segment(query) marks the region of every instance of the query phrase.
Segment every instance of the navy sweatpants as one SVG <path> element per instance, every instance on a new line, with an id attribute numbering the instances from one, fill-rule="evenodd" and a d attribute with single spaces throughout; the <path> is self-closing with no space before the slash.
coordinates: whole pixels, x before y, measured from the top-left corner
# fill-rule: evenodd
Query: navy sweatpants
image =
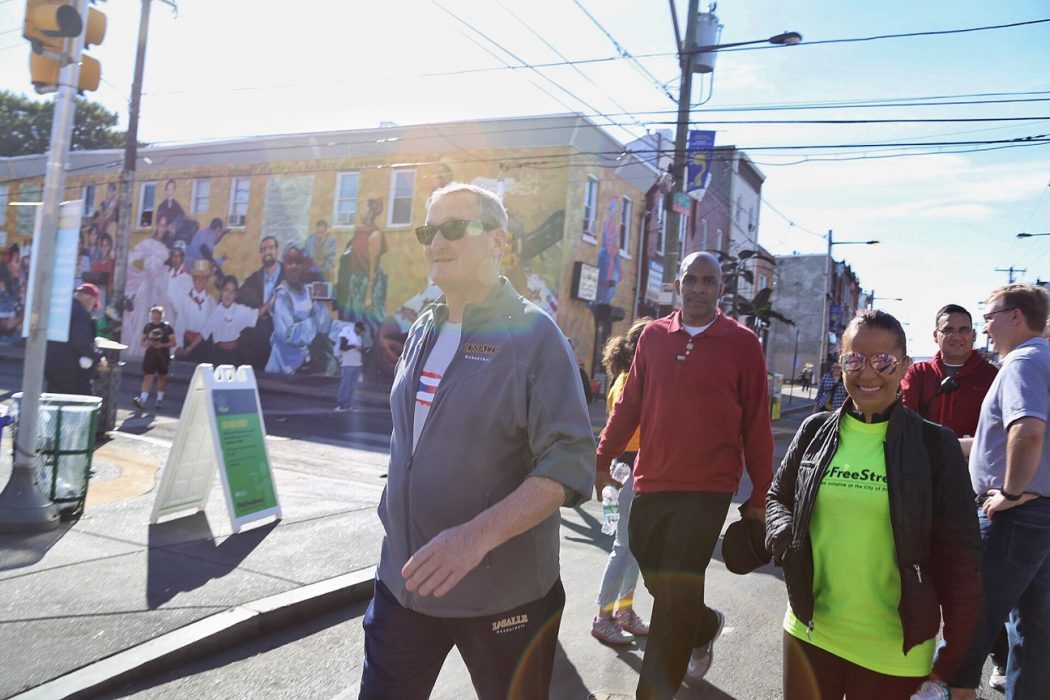
<path id="1" fill-rule="evenodd" d="M 402 607 L 388 589 L 377 579 L 373 598 L 364 616 L 365 660 L 359 700 L 423 700 L 429 698 L 446 657 L 453 645 L 457 647 L 471 675 L 479 700 L 533 700 L 548 698 L 558 633 L 565 602 L 564 589 L 559 579 L 544 597 L 509 610 L 483 617 L 461 618 L 441 618 L 425 615 Z"/>

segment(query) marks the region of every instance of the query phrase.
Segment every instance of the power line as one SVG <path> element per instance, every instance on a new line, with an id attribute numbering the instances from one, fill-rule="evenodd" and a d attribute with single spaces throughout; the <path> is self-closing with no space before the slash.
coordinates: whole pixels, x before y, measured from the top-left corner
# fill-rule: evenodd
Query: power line
<path id="1" fill-rule="evenodd" d="M 561 58 L 568 60 L 561 52 L 530 25 L 514 12 L 501 0 L 496 0 L 497 4 L 515 19 L 540 41 L 552 51 Z M 596 83 L 585 73 L 577 66 L 572 66 L 573 70 L 591 84 L 600 89 Z M 602 89 L 602 94 L 614 104 L 618 109 L 626 111 L 627 108 L 621 104 L 613 97 Z M 641 122 L 637 118 L 633 118 L 634 125 L 648 132 L 648 128 Z"/>
<path id="2" fill-rule="evenodd" d="M 529 65 L 524 60 L 460 17 L 442 5 L 436 0 L 430 0 L 433 4 L 454 19 L 509 56 L 523 65 Z M 612 119 L 584 100 L 570 91 L 542 72 L 533 68 L 532 71 L 552 85 L 611 123 L 613 126 L 618 126 Z M 624 127 L 620 126 L 622 130 L 629 134 L 633 138 L 637 137 Z M 506 65 L 510 65 L 504 60 L 499 58 Z M 629 114 L 624 116 L 635 116 Z"/>
<path id="3" fill-rule="evenodd" d="M 673 102 L 677 103 L 677 100 L 657 78 L 647 69 L 625 48 L 615 39 L 612 35 L 587 9 L 580 0 L 573 0 L 575 4 L 584 14 L 612 43 L 619 56 L 630 61 L 631 64 L 659 90 Z"/>

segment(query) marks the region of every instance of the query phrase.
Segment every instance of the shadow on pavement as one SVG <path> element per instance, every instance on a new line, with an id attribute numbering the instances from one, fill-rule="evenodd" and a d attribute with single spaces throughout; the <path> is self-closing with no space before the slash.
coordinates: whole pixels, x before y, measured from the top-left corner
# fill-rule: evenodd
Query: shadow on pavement
<path id="1" fill-rule="evenodd" d="M 149 526 L 146 604 L 150 610 L 155 609 L 173 598 L 177 593 L 192 591 L 211 581 L 235 571 L 240 564 L 265 538 L 279 523 L 273 522 L 227 538 L 217 546 L 205 512 L 199 512 L 192 515 Z M 186 559 L 194 560 L 195 565 L 187 566 Z M 202 566 L 199 562 L 206 562 L 208 566 Z"/>
<path id="2" fill-rule="evenodd" d="M 131 684 L 97 697 L 110 699 L 128 697 L 172 682 L 181 678 L 187 678 L 214 669 L 218 669 L 267 651 L 298 642 L 325 630 L 363 616 L 368 604 L 368 600 L 357 605 L 347 607 L 341 610 L 317 617 L 302 623 L 232 648 L 220 654 L 212 654 L 204 658 L 181 665 L 164 674 Z M 154 697 L 163 697 L 163 691 Z"/>
<path id="3" fill-rule="evenodd" d="M 587 512 L 579 505 L 573 509 L 584 524 L 583 526 L 563 517 L 561 519 L 561 525 L 563 529 L 577 533 L 582 536 L 575 537 L 571 536 L 563 536 L 566 540 L 595 546 L 607 552 L 611 551 L 613 543 L 613 536 L 601 533 L 601 524 L 598 519 Z"/>
<path id="4" fill-rule="evenodd" d="M 33 565 L 40 561 L 53 546 L 58 543 L 74 524 L 73 522 L 62 521 L 57 529 L 42 533 L 0 534 L 0 571 L 12 570 Z"/>
<path id="5" fill-rule="evenodd" d="M 138 435 L 146 434 L 150 430 L 157 414 L 150 412 L 135 412 L 124 420 L 117 429 L 122 432 Z"/>

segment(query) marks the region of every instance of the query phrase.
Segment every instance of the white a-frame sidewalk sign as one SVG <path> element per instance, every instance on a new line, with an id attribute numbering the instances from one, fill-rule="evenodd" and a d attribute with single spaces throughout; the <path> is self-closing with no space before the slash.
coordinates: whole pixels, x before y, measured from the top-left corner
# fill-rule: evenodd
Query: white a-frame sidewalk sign
<path id="1" fill-rule="evenodd" d="M 162 476 L 150 522 L 157 523 L 160 518 L 176 513 L 204 510 L 217 472 L 221 474 L 229 515 L 234 532 L 239 532 L 245 524 L 271 516 L 279 520 L 281 515 L 265 440 L 265 430 L 253 367 L 224 365 L 214 368 L 209 364 L 200 364 L 196 368 L 182 409 L 173 444 Z"/>

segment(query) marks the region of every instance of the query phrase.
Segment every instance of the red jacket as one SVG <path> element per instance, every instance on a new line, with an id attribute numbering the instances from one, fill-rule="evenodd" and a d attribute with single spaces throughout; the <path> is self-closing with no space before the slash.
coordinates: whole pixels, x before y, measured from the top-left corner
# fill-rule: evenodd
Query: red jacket
<path id="1" fill-rule="evenodd" d="M 954 376 L 960 388 L 952 393 L 936 393 L 947 373 L 945 365 L 939 352 L 929 361 L 916 363 L 910 366 L 901 384 L 903 403 L 926 418 L 949 428 L 959 437 L 975 435 L 982 402 L 998 371 L 975 350 Z"/>
<path id="2" fill-rule="evenodd" d="M 745 463 L 753 485 L 749 506 L 763 507 L 772 475 L 773 444 L 766 367 L 761 345 L 753 332 L 719 313 L 711 327 L 691 340 L 681 325 L 680 311 L 647 324 L 639 339 L 632 367 L 622 394 L 609 418 L 597 450 L 597 469 L 607 471 L 611 460 L 621 453 L 636 430 L 640 427 L 640 445 L 634 471 L 634 489 L 640 493 L 679 491 L 736 492 Z"/>

